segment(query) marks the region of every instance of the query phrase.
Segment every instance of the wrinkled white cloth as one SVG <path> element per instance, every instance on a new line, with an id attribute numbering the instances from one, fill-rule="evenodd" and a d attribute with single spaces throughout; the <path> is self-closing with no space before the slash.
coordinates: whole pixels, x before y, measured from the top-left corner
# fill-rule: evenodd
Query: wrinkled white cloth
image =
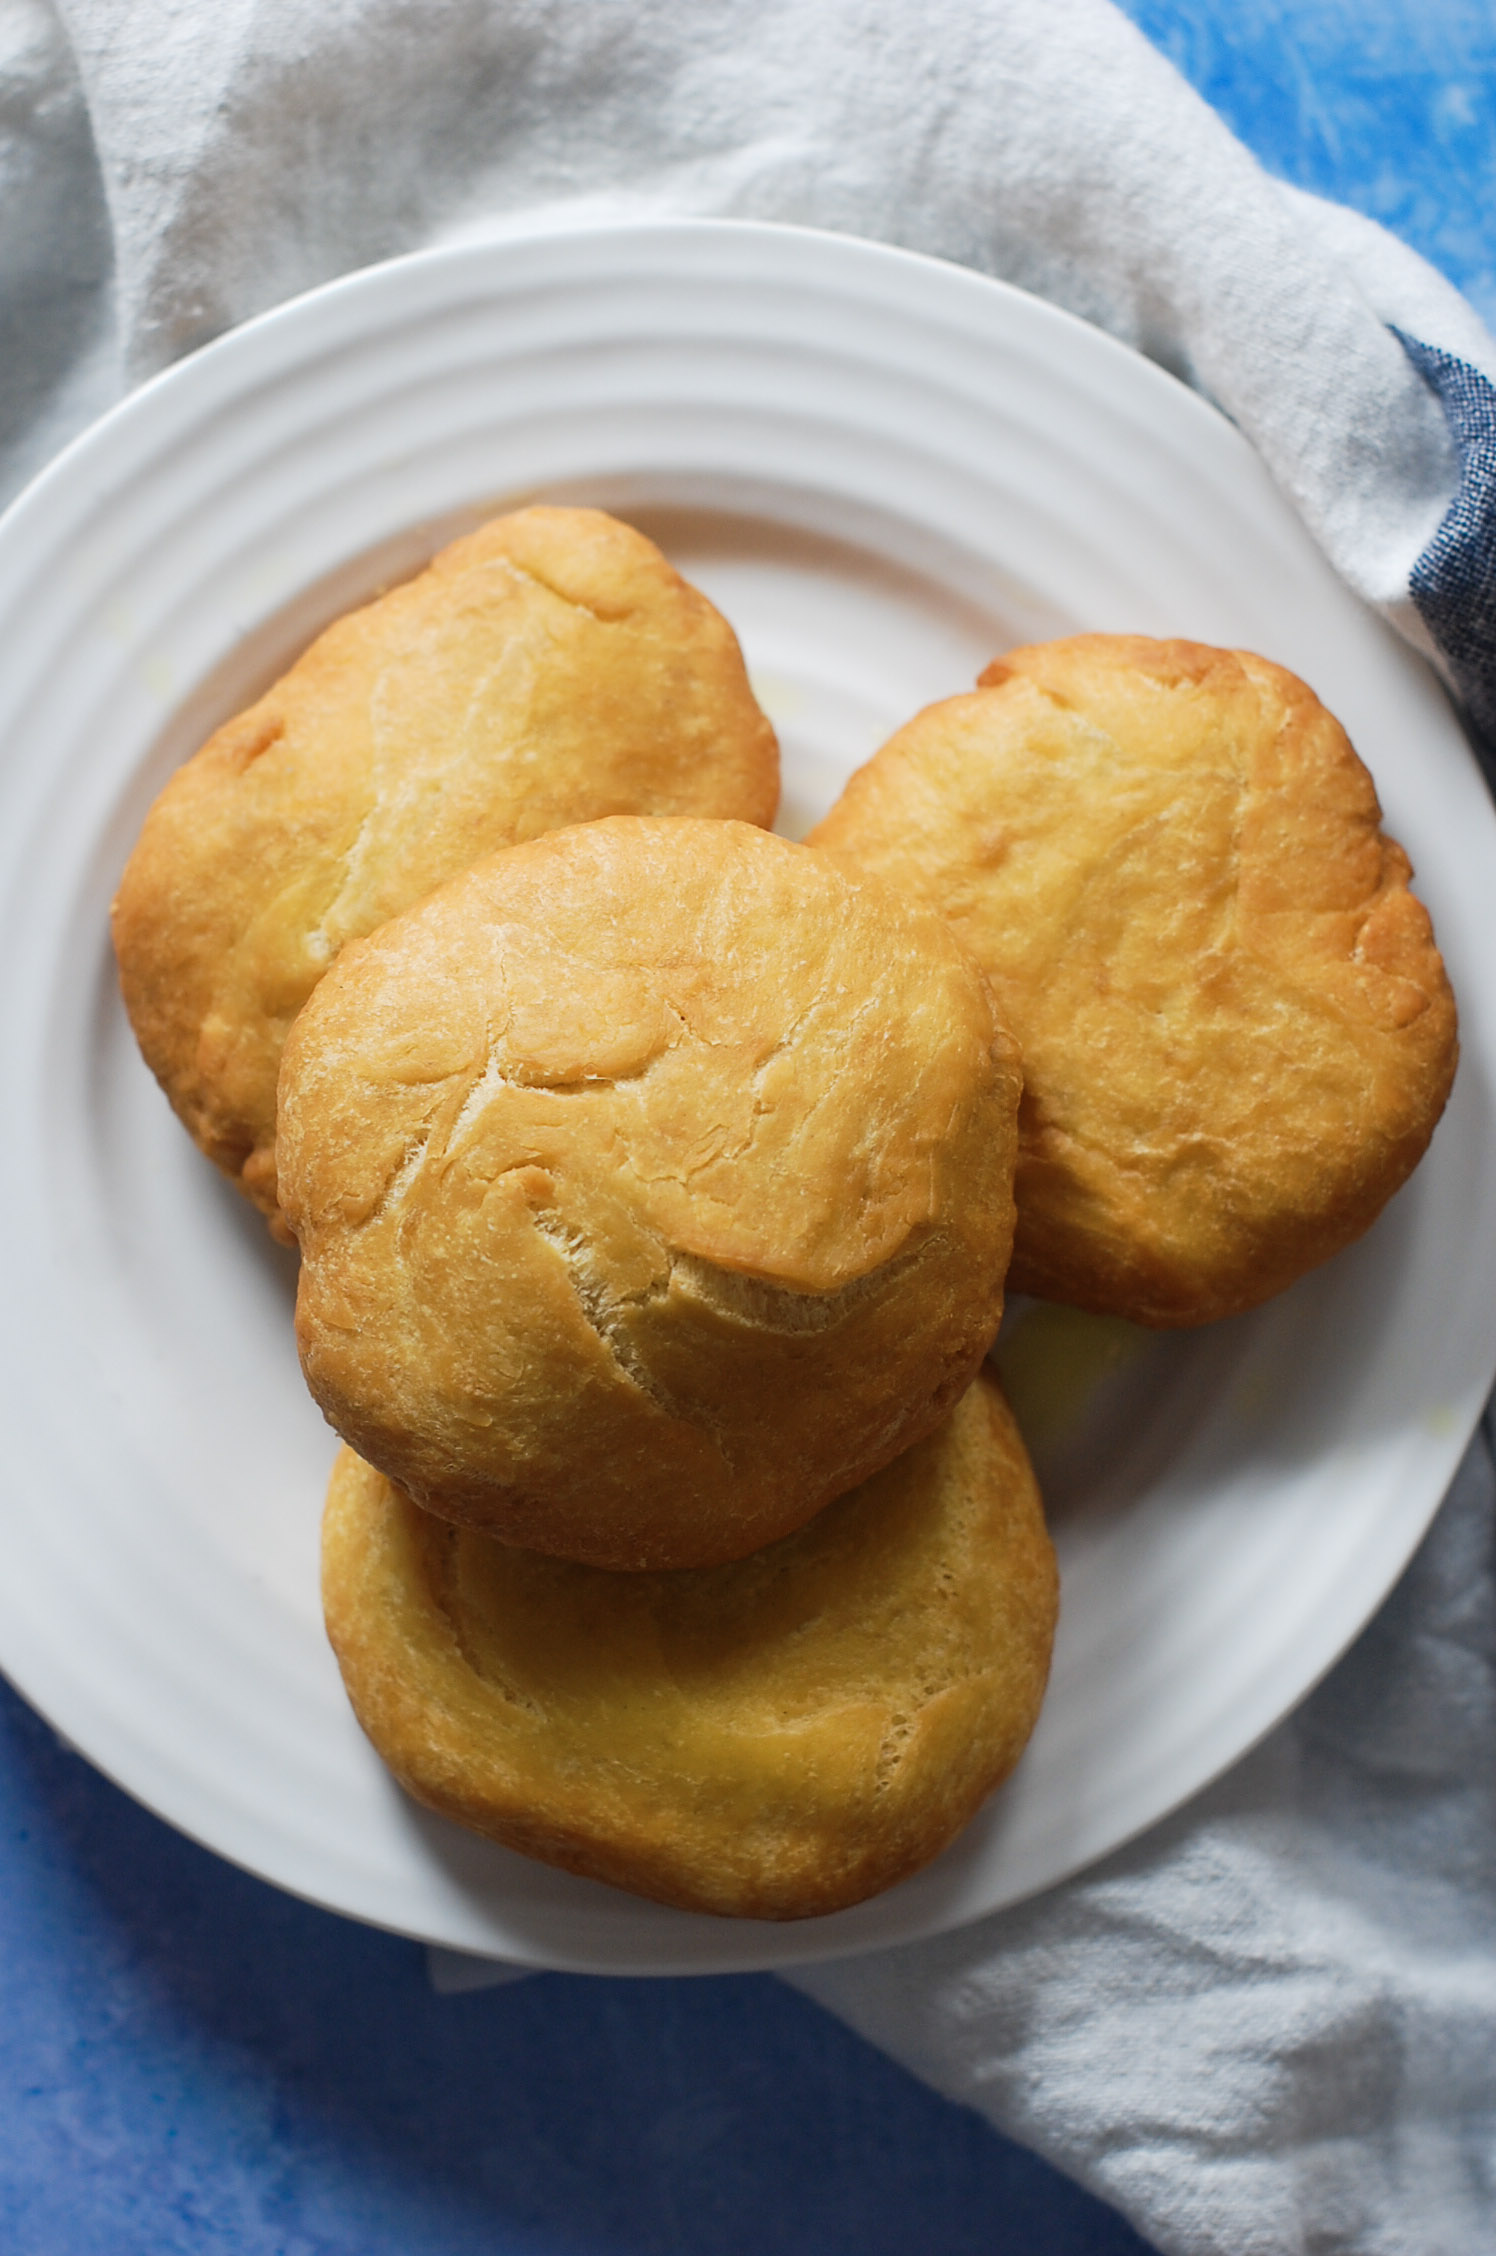
<path id="1" fill-rule="evenodd" d="M 1496 1603 L 1492 1554 L 1494 1478 L 1488 1442 L 1471 1451 L 1433 1530 L 1392 1599 L 1341 1664 L 1289 1722 L 1186 1809 L 1078 1880 L 974 1928 L 868 1959 L 810 1969 L 789 1978 L 952 2097 L 965 2101 L 1116 2204 L 1169 2256 L 1469 2256 L 1496 2243 Z"/>
<path id="2" fill-rule="evenodd" d="M 1215 399 L 1247 433 L 1348 584 L 1440 663 L 1477 715 L 1496 712 L 1490 474 L 1496 345 L 1450 286 L 1370 223 L 1274 183 L 1107 0 L 629 0 L 56 0 L 0 0 L 0 482 L 13 486 L 128 383 L 289 294 L 382 256 L 515 223 L 663 212 L 771 218 L 863 233 L 964 262 L 1045 295 L 1137 346 Z M 1026 1906 L 932 1943 L 796 1975 L 797 1982 L 892 2053 L 1119 2204 L 1160 2248 L 1184 2256 L 1462 2256 L 1496 2239 L 1496 1763 L 1495 1479 L 1482 1439 L 1406 1581 L 1358 1646 L 1302 1711 L 1210 1793 L 1098 1870 Z"/>
<path id="3" fill-rule="evenodd" d="M 1351 585 L 1428 650 L 1408 580 L 1454 494 L 1458 467 L 1444 412 L 1385 326 L 1392 319 L 1496 373 L 1496 348 L 1455 291 L 1382 235 L 1281 189 L 1106 0 L 943 0 L 915 9 L 884 0 L 631 0 L 450 0 L 438 10 L 418 0 L 172 0 L 58 0 L 83 78 L 114 238 L 126 366 L 140 376 L 277 300 L 370 259 L 474 231 L 521 212 L 678 211 L 786 220 L 868 234 L 998 273 L 1113 331 L 1208 393 L 1245 429 Z"/>

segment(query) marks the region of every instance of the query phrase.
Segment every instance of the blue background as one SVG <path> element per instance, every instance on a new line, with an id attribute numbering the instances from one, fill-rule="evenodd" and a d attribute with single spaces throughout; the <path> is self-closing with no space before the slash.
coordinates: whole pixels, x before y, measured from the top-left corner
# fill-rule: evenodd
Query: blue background
<path id="1" fill-rule="evenodd" d="M 456 1998 L 431 1993 L 420 1950 L 293 1902 L 180 1839 L 102 1780 L 0 1683 L 0 2252 L 16 2256 L 572 2256 L 1124 2256 L 1145 2246 L 1122 2220 L 961 2109 L 946 2104 L 772 1978 L 634 1983 L 550 1976 Z M 1135 0 L 1128 10 L 1274 171 L 1379 218 L 1440 265 L 1496 326 L 1496 11 L 1481 0 Z"/>

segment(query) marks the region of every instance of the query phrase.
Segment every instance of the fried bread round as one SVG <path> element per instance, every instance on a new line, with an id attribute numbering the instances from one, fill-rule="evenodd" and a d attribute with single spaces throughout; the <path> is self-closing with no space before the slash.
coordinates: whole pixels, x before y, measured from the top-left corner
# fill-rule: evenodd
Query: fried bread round
<path id="1" fill-rule="evenodd" d="M 533 1548 L 615 1569 L 702 1565 L 740 1556 L 784 1534 L 930 1430 L 968 1382 L 996 1329 L 1010 1246 L 1019 1062 L 983 979 L 943 920 L 810 851 L 743 824 L 615 817 L 492 855 L 344 954 L 303 1010 L 287 1044 L 280 1085 L 280 1188 L 303 1257 L 296 1326 L 308 1385 L 343 1438 L 428 1508 Z"/>
<path id="2" fill-rule="evenodd" d="M 1025 1080 L 1015 1192 L 1019 1217 L 1009 1287 L 1155 1326 L 1193 1325 L 1255 1306 L 1366 1230 L 1423 1154 L 1450 1089 L 1457 1055 L 1455 1003 L 1404 852 L 1382 832 L 1375 787 L 1340 726 L 1300 679 L 1258 656 L 1183 642 L 1091 635 L 1013 651 L 984 672 L 978 690 L 922 711 L 863 767 L 811 839 L 847 865 L 876 874 L 944 912 L 988 974 L 1023 1053 Z"/>
<path id="3" fill-rule="evenodd" d="M 984 1373 L 937 1431 L 795 1534 L 739 1563 L 686 1573 L 621 1575 L 512 1549 L 424 1514 L 348 1449 L 334 1467 L 323 1528 L 323 1594 L 328 1629 L 358 1721 L 403 1786 L 430 1808 L 523 1853 L 678 1907 L 777 1920 L 829 1913 L 891 1886 L 934 1858 L 1013 1768 L 1031 1732 L 1046 1685 L 1058 1597 L 1054 1559 L 1027 1455 L 995 1381 Z"/>
<path id="4" fill-rule="evenodd" d="M 484 853 L 570 823 L 627 811 L 772 821 L 778 794 L 778 746 L 752 695 L 732 629 L 641 534 L 596 510 L 537 507 L 499 518 L 441 552 L 426 572 L 331 626 L 261 700 L 222 728 L 171 780 L 150 811 L 114 902 L 114 935 L 126 1006 L 145 1057 L 195 1141 L 277 1223 L 274 1093 L 286 1029 L 338 952 Z"/>

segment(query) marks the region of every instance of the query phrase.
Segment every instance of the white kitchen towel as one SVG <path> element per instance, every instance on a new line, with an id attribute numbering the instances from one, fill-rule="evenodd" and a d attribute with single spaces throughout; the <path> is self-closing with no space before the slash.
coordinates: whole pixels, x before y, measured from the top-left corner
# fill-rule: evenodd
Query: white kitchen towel
<path id="1" fill-rule="evenodd" d="M 111 224 L 125 365 L 139 376 L 276 300 L 357 264 L 531 211 L 664 210 L 789 220 L 874 235 L 999 273 L 1109 328 L 1210 394 L 1246 431 L 1349 583 L 1441 661 L 1486 729 L 1496 730 L 1490 479 L 1496 416 L 1496 346 L 1453 289 L 1374 229 L 1282 189 L 1107 0 L 757 0 L 372 0 L 59 0 L 87 97 Z"/>
<path id="2" fill-rule="evenodd" d="M 805 1970 L 790 1979 L 951 2096 L 969 2103 L 1121 2208 L 1168 2256 L 1469 2256 L 1496 2246 L 1496 1592 L 1492 1571 L 1493 1477 L 1488 1434 L 1467 1458 L 1430 1536 L 1383 1612 L 1304 1707 L 1209 1792 L 1082 1878 L 969 1930 L 867 1959 Z"/>
<path id="3" fill-rule="evenodd" d="M 514 0 L 61 0 L 0 0 L 0 333 L 10 354 L 0 433 L 10 483 L 121 387 L 284 296 L 372 259 L 506 225 L 653 212 L 775 218 L 873 235 L 1003 275 L 1110 329 L 1213 397 L 1249 436 L 1346 581 L 1437 662 L 1485 733 L 1496 737 L 1496 346 L 1456 291 L 1372 224 L 1274 183 L 1107 0 Z M 1118 2202 L 1165 2251 L 1462 2256 L 1496 2234 L 1496 2109 L 1487 2036 L 1496 2006 L 1496 1649 L 1491 1458 L 1479 1443 L 1427 1546 L 1389 1609 L 1302 1713 L 1209 1795 L 1094 1874 L 960 1936 L 796 1978 L 894 2053 Z"/>

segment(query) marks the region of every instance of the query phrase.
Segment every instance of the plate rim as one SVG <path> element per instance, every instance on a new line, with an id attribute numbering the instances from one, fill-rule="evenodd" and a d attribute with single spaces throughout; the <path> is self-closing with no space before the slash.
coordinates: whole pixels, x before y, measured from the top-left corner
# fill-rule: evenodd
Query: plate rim
<path id="1" fill-rule="evenodd" d="M 473 239 L 431 246 L 336 277 L 253 317 L 158 373 L 118 402 L 47 463 L 0 516 L 0 567 L 19 530 L 24 535 L 36 510 L 44 511 L 120 439 L 180 389 L 210 381 L 220 366 L 232 377 L 241 357 L 295 329 L 308 313 L 345 303 L 376 305 L 379 295 L 412 271 L 456 272 L 481 265 L 508 252 L 568 241 L 589 243 L 626 236 L 710 242 L 728 235 L 772 245 L 787 243 L 819 246 L 823 255 L 869 259 L 884 268 L 928 271 L 990 302 L 992 293 L 1022 309 L 1020 318 L 1053 325 L 1054 335 L 1079 334 L 1090 352 L 1100 348 L 1156 389 L 1160 384 L 1204 426 L 1229 433 L 1234 444 L 1251 452 L 1242 436 L 1211 402 L 1130 346 L 1049 301 L 955 263 L 862 237 L 750 220 L 621 218 L 580 224 L 510 225 Z M 1058 1885 L 1166 1819 L 1251 1751 L 1322 1680 L 1376 1609 L 1365 1611 L 1285 1707 L 1201 1779 L 1149 1813 L 1102 1851 L 1090 1852 L 1028 1894 Z M 824 1959 L 888 1947 L 887 1941 L 839 1940 L 814 1933 L 819 1921 L 773 1931 L 776 1936 L 805 1937 L 805 1948 L 753 1948 L 764 1939 L 754 1923 L 724 1922 L 725 1938 L 743 1936 L 747 1947 L 669 1970 L 699 1972 L 740 1970 Z M 112 1763 L 88 1752 L 89 1761 L 176 1829 L 293 1894 L 393 1932 L 415 1933 L 364 1910 L 355 1911 L 265 1870 L 151 1800 Z M 1382 1580 L 1377 1605 L 1387 1596 L 1422 1539 L 1448 1486 L 1446 1479 L 1420 1522 L 1407 1533 L 1391 1572 Z M 29 1702 L 50 1720 L 55 1704 L 36 1695 L 6 1657 L 5 1672 Z M 1479 1403 L 1450 1455 L 1451 1475 L 1480 1415 Z M 607 1964 L 607 1971 L 653 1974 L 667 1969 L 652 1959 L 648 1964 Z M 604 1971 L 602 1963 L 580 1956 L 572 1962 L 578 1970 Z M 569 1961 L 551 1952 L 534 1964 L 565 1965 Z M 432 1935 L 421 1938 L 455 1950 L 467 1947 Z M 948 1926 L 987 1915 L 980 1911 L 957 1916 Z M 944 1931 L 940 1924 L 919 1928 L 918 1937 Z M 1375 617 L 1346 587 L 1345 599 Z"/>

